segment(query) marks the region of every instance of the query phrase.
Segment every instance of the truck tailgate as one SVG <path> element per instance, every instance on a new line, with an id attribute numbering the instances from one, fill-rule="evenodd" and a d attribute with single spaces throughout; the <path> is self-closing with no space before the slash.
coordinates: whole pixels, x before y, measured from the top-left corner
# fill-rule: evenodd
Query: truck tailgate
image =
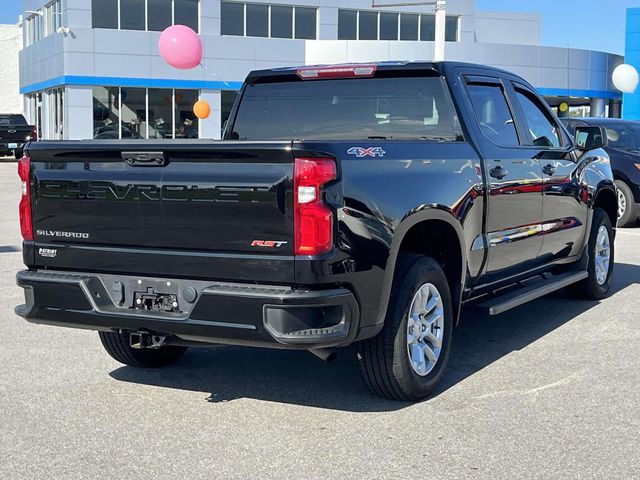
<path id="1" fill-rule="evenodd" d="M 293 158 L 290 142 L 260 142 L 256 143 L 187 141 L 169 142 L 138 141 L 130 143 L 114 141 L 93 141 L 89 142 L 42 142 L 30 146 L 34 240 L 33 266 L 83 271 L 105 271 L 143 275 L 169 275 L 199 278 L 250 281 L 293 282 L 293 233 L 292 190 Z"/>

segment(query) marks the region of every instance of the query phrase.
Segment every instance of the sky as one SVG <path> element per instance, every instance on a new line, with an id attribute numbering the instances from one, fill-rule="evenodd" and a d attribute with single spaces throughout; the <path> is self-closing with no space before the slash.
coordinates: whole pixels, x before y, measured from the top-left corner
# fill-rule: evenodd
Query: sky
<path id="1" fill-rule="evenodd" d="M 640 7 L 640 0 L 476 0 L 476 6 L 478 10 L 485 10 L 540 13 L 542 17 L 542 45 L 557 46 L 597 50 L 620 54 L 624 54 L 626 12 L 626 8 Z"/>
<path id="2" fill-rule="evenodd" d="M 533 12 L 542 14 L 542 45 L 600 50 L 620 54 L 624 53 L 625 22 L 626 8 L 640 6 L 640 0 L 476 0 L 477 9 L 482 10 L 525 12 Z M 20 10 L 20 0 L 0 0 L 0 23 L 16 23 Z"/>
<path id="3" fill-rule="evenodd" d="M 22 13 L 21 10 L 21 0 L 0 0 L 0 24 L 6 24 L 17 23 L 18 16 Z"/>

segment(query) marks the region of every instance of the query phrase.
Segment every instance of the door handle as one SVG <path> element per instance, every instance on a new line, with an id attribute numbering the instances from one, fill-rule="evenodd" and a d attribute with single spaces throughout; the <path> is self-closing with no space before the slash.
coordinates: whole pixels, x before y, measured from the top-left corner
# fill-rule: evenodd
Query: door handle
<path id="1" fill-rule="evenodd" d="M 124 161 L 133 166 L 164 166 L 167 162 L 163 152 L 122 152 L 121 155 Z"/>
<path id="2" fill-rule="evenodd" d="M 551 164 L 546 164 L 543 168 L 543 173 L 549 176 L 553 176 L 556 172 L 556 166 L 555 166 Z"/>
<path id="3" fill-rule="evenodd" d="M 497 165 L 489 171 L 490 175 L 492 177 L 500 180 L 507 176 L 508 173 L 509 172 L 500 165 Z"/>

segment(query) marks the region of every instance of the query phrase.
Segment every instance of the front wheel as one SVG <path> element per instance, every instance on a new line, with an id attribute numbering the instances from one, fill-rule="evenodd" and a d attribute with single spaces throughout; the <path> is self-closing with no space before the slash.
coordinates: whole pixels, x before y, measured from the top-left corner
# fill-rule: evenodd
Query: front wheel
<path id="1" fill-rule="evenodd" d="M 620 180 L 616 180 L 615 182 L 618 192 L 618 227 L 624 227 L 631 226 L 636 223 L 639 214 L 636 205 L 633 193 L 627 184 Z"/>
<path id="2" fill-rule="evenodd" d="M 597 300 L 604 298 L 610 290 L 614 265 L 614 232 L 611 221 L 606 211 L 600 208 L 594 210 L 588 245 L 588 254 L 589 256 L 587 269 L 588 277 L 582 281 L 575 284 L 570 287 L 570 292 L 575 296 L 581 298 Z"/>
<path id="3" fill-rule="evenodd" d="M 129 334 L 113 332 L 104 332 L 100 331 L 99 336 L 104 348 L 110 356 L 119 362 L 129 366 L 147 368 L 158 368 L 168 366 L 178 361 L 186 351 L 188 347 L 176 346 L 164 346 L 159 348 L 135 349 L 130 346 Z"/>
<path id="4" fill-rule="evenodd" d="M 424 399 L 435 389 L 445 370 L 450 350 L 453 326 L 453 312 L 449 285 L 440 265 L 429 257 L 403 256 L 399 261 L 383 329 L 376 337 L 360 342 L 357 347 L 357 358 L 365 384 L 376 394 L 389 399 L 415 401 Z"/>

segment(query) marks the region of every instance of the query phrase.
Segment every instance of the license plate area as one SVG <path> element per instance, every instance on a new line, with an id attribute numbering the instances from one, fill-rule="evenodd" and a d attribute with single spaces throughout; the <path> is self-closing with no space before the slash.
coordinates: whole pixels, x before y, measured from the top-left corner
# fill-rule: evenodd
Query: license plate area
<path id="1" fill-rule="evenodd" d="M 18 148 L 18 144 L 16 143 L 9 143 L 8 145 L 8 149 L 16 149 Z"/>
<path id="2" fill-rule="evenodd" d="M 135 291 L 133 307 L 138 310 L 143 310 L 159 312 L 179 312 L 178 296 L 176 294 L 166 293 L 159 293 L 155 291 L 153 287 L 149 287 L 144 291 Z"/>

